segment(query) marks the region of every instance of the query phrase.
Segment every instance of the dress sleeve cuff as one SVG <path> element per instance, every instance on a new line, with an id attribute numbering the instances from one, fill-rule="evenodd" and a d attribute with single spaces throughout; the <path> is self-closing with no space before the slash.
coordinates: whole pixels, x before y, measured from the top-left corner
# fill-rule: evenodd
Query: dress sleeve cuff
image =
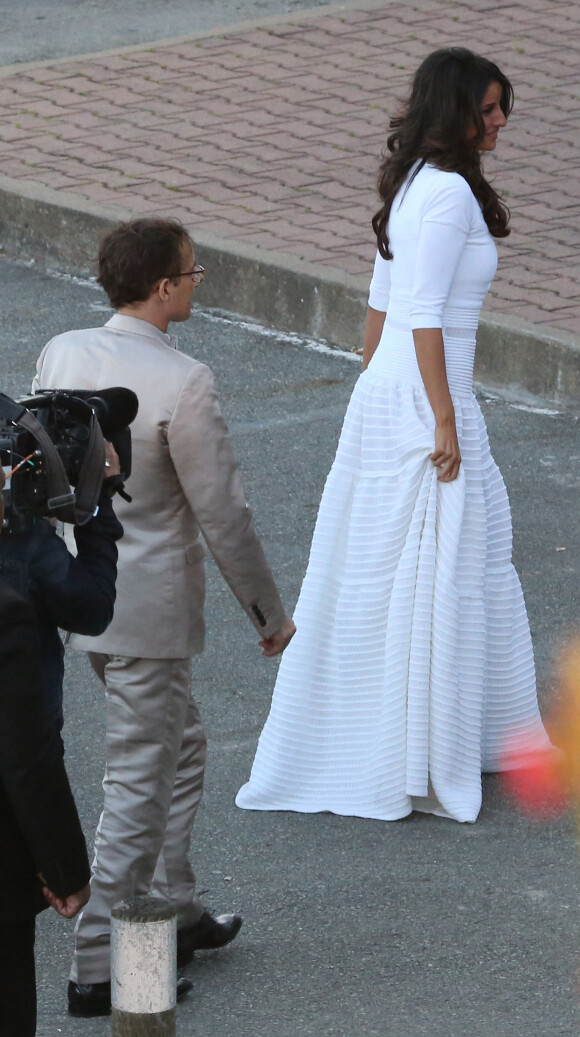
<path id="1" fill-rule="evenodd" d="M 410 326 L 411 330 L 416 330 L 429 328 L 442 328 L 442 320 L 440 312 L 420 311 L 422 312 L 412 311 L 410 315 Z"/>

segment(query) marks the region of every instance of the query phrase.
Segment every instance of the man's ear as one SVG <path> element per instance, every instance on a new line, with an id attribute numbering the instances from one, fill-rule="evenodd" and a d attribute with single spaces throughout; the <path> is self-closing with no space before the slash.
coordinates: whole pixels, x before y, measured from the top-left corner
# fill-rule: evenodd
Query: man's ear
<path id="1" fill-rule="evenodd" d="M 162 302 L 166 302 L 170 298 L 172 282 L 169 278 L 162 278 L 155 287 L 154 291 L 158 296 Z"/>

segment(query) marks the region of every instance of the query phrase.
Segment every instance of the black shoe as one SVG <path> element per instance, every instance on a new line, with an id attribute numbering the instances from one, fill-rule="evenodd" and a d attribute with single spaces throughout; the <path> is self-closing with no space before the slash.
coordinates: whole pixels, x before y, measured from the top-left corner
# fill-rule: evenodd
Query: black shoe
<path id="1" fill-rule="evenodd" d="M 87 1017 L 102 1016 L 109 1015 L 111 1011 L 111 986 L 110 981 L 88 984 L 79 984 L 69 980 L 68 987 L 68 1011 L 72 1016 Z"/>
<path id="2" fill-rule="evenodd" d="M 79 1017 L 92 1017 L 109 1015 L 111 1011 L 111 986 L 110 981 L 90 984 L 78 984 L 70 981 L 68 985 L 68 1008 L 69 1014 Z M 193 984 L 190 980 L 183 977 L 177 980 L 176 993 L 177 1001 L 181 1000 L 192 988 Z"/>
<path id="3" fill-rule="evenodd" d="M 177 936 L 177 964 L 179 968 L 191 963 L 195 950 L 218 949 L 230 943 L 237 935 L 242 925 L 242 916 L 235 914 L 222 915 L 214 918 L 208 911 L 204 911 L 198 922 L 178 929 Z"/>

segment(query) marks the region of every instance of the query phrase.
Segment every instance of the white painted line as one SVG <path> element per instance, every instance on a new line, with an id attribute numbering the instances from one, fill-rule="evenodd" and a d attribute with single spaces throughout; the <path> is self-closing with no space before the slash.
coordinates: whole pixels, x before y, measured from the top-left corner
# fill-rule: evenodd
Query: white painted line
<path id="1" fill-rule="evenodd" d="M 226 317 L 207 310 L 199 309 L 195 311 L 210 322 L 227 324 L 241 328 L 255 334 L 275 339 L 276 341 L 295 345 L 300 345 L 311 350 L 338 358 L 352 361 L 361 362 L 361 356 L 355 353 L 331 346 L 324 340 L 318 340 L 306 337 L 293 333 L 267 328 L 261 325 L 233 317 Z"/>

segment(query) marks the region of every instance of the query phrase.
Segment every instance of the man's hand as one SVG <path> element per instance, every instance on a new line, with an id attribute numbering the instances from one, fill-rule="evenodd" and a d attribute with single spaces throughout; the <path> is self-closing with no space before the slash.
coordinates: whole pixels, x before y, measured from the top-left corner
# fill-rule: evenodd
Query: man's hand
<path id="1" fill-rule="evenodd" d="M 296 628 L 293 621 L 290 617 L 286 616 L 280 628 L 271 637 L 261 640 L 259 643 L 262 650 L 262 655 L 266 657 L 273 657 L 282 653 L 296 632 Z"/>
<path id="2" fill-rule="evenodd" d="M 60 915 L 66 918 L 71 918 L 75 917 L 88 901 L 90 896 L 90 885 L 86 885 L 82 890 L 65 898 L 57 898 L 48 887 L 43 887 L 43 894 L 49 905 Z"/>

